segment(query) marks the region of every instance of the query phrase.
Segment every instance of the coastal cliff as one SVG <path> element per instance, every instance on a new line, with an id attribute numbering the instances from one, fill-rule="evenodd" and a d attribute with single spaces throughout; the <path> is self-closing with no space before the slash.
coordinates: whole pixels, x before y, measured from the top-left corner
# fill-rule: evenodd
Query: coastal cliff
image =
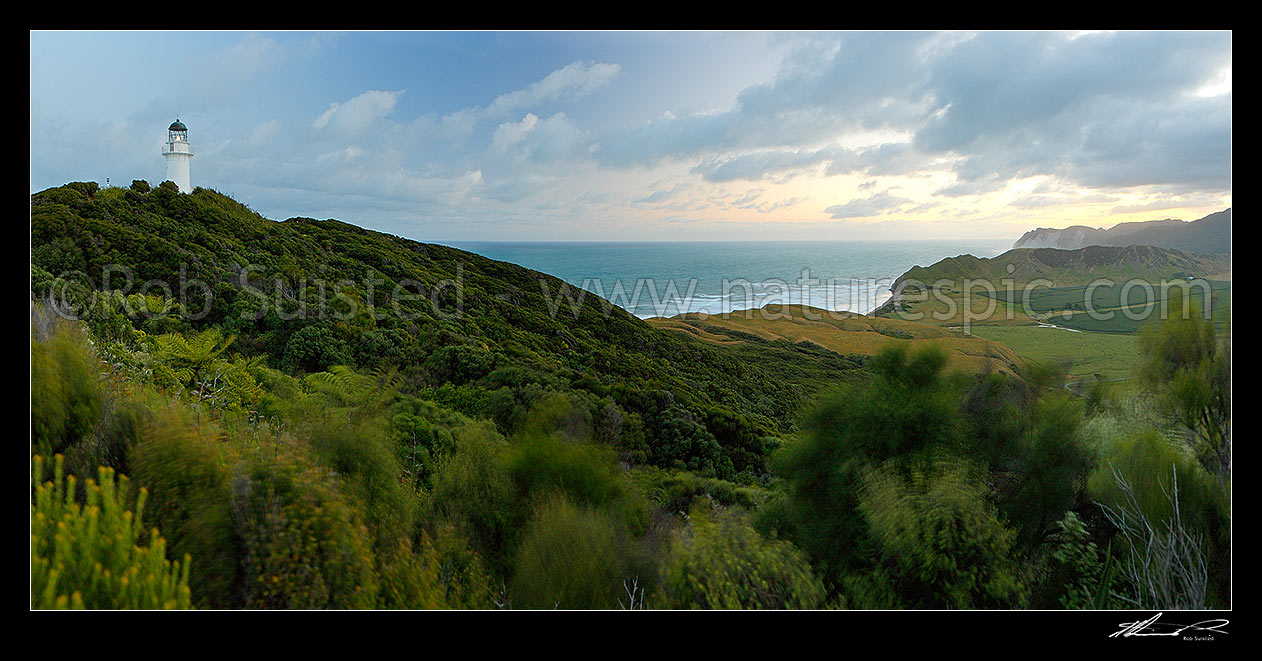
<path id="1" fill-rule="evenodd" d="M 1054 248 L 1064 250 L 1074 250 L 1090 246 L 1115 246 L 1146 245 L 1201 254 L 1230 253 L 1231 208 L 1194 221 L 1184 221 L 1171 219 L 1140 222 L 1122 223 L 1107 229 L 1077 225 L 1062 229 L 1040 228 L 1025 233 L 1013 244 L 1013 248 Z"/>

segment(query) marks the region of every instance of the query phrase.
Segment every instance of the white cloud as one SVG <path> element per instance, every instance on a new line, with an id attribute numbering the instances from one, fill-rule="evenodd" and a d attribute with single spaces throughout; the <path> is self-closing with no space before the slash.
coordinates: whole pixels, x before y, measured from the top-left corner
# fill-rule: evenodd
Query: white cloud
<path id="1" fill-rule="evenodd" d="M 854 199 L 844 204 L 827 207 L 824 211 L 831 219 L 865 218 L 881 215 L 900 208 L 913 201 L 908 199 L 891 195 L 888 191 L 862 199 Z"/>
<path id="2" fill-rule="evenodd" d="M 1230 94 L 1232 90 L 1232 68 L 1229 64 L 1221 69 L 1217 74 L 1207 81 L 1200 87 L 1192 91 L 1192 94 L 1199 97 L 1212 97 Z"/>
<path id="3" fill-rule="evenodd" d="M 680 193 L 683 188 L 682 184 L 666 189 L 657 189 L 650 193 L 639 196 L 633 199 L 634 203 L 653 204 L 667 201 L 673 198 Z"/>
<path id="4" fill-rule="evenodd" d="M 959 184 L 939 191 L 940 195 L 978 194 L 1002 189 L 1005 181 L 1046 174 L 1088 187 L 1136 186 L 1151 181 L 1173 186 L 1228 188 L 1228 148 L 1230 124 L 1230 35 L 1221 33 L 1097 33 L 1085 34 L 988 32 L 959 34 L 873 33 L 813 36 L 788 58 L 775 79 L 743 90 L 734 108 L 718 112 L 666 114 L 656 121 L 599 135 L 598 157 L 603 164 L 616 167 L 649 167 L 665 162 L 693 162 L 695 173 L 710 181 L 781 179 L 811 172 L 826 162 L 825 176 L 863 172 L 870 177 L 954 169 Z M 847 151 L 840 146 L 841 136 L 880 129 L 915 137 L 912 143 L 885 141 L 877 151 Z"/>
<path id="5" fill-rule="evenodd" d="M 1139 185 L 1146 181 L 1195 186 L 1225 186 L 1229 159 L 1225 158 L 1230 122 L 1229 108 L 1220 98 L 1196 99 L 1186 94 L 1214 80 L 1231 59 L 1230 36 L 1222 33 L 1125 33 L 1070 36 L 1056 33 L 1004 33 L 988 33 L 958 46 L 932 64 L 930 85 L 939 108 L 917 132 L 916 145 L 927 152 L 950 152 L 962 157 L 957 172 L 965 182 L 994 177 L 1006 179 L 1049 173 L 1083 186 L 1102 187 Z"/>
<path id="6" fill-rule="evenodd" d="M 1150 201 L 1116 206 L 1110 209 L 1111 214 L 1126 214 L 1139 212 L 1160 211 L 1171 209 L 1201 209 L 1208 208 L 1220 210 L 1229 206 L 1220 197 L 1209 195 L 1196 195 L 1188 196 L 1163 194 Z"/>
<path id="7" fill-rule="evenodd" d="M 438 117 L 429 113 L 401 123 L 391 120 L 406 90 L 368 90 L 344 101 L 333 102 L 308 125 L 305 133 L 282 132 L 276 119 L 256 126 L 248 140 L 226 146 L 223 160 L 235 163 L 233 176 L 247 178 L 255 185 L 283 185 L 287 180 L 317 190 L 433 204 L 460 199 L 464 205 L 478 199 L 511 204 L 545 193 L 568 180 L 574 164 L 590 158 L 591 138 L 561 111 L 544 118 L 529 111 L 518 121 L 500 122 L 490 133 L 480 131 L 481 120 L 515 108 L 526 108 L 551 101 L 579 98 L 608 84 L 618 74 L 618 65 L 575 62 L 526 87 L 497 97 L 487 108 L 470 107 Z M 487 142 L 478 145 L 475 141 L 484 136 Z"/>
<path id="8" fill-rule="evenodd" d="M 497 117 L 522 109 L 532 108 L 542 103 L 555 101 L 562 98 L 577 99 L 608 85 L 619 75 L 620 68 L 619 64 L 574 62 L 562 68 L 554 71 L 544 78 L 523 89 L 513 91 L 499 96 L 484 110 L 487 117 Z"/>
<path id="9" fill-rule="evenodd" d="M 960 181 L 952 185 L 933 191 L 932 195 L 936 196 L 955 197 L 981 195 L 1001 190 L 1007 187 L 1007 181 L 996 176 L 992 176 L 976 181 Z"/>
<path id="10" fill-rule="evenodd" d="M 843 156 L 844 150 L 822 149 L 818 150 L 773 150 L 748 152 L 727 156 L 706 158 L 693 168 L 693 172 L 712 182 L 725 182 L 737 180 L 760 180 L 812 170 L 818 170 L 821 165 Z"/>
<path id="11" fill-rule="evenodd" d="M 327 130 L 344 137 L 355 137 L 372 127 L 379 120 L 390 114 L 405 90 L 391 91 L 377 91 L 373 90 L 364 92 L 343 103 L 332 103 L 329 108 L 312 122 L 311 127 L 318 130 Z"/>
<path id="12" fill-rule="evenodd" d="M 443 138 L 449 142 L 456 143 L 462 142 L 472 136 L 479 120 L 476 108 L 468 108 L 443 116 L 440 121 L 440 127 Z"/>
<path id="13" fill-rule="evenodd" d="M 543 120 L 532 113 L 527 113 L 520 122 L 504 122 L 496 128 L 486 153 L 488 160 L 487 167 L 499 173 L 514 172 L 521 174 L 539 174 L 545 171 L 557 176 L 572 175 L 572 168 L 587 158 L 590 150 L 588 136 L 582 131 L 563 113 L 557 113 Z"/>
<path id="14" fill-rule="evenodd" d="M 527 113 L 520 122 L 507 122 L 499 125 L 492 139 L 492 148 L 499 151 L 506 151 L 523 140 L 526 135 L 538 124 L 538 117 L 532 113 Z"/>

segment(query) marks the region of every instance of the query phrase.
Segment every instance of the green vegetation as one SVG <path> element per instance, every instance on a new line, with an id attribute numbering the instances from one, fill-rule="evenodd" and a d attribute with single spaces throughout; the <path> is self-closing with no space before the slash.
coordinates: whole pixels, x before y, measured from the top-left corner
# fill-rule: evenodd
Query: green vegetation
<path id="1" fill-rule="evenodd" d="M 86 480 L 82 504 L 78 503 L 76 477 L 64 475 L 63 459 L 59 454 L 50 467 L 39 454 L 34 456 L 32 472 L 31 543 L 31 607 L 41 609 L 189 609 L 189 557 L 174 563 L 166 559 L 166 543 L 156 530 L 145 531 L 141 518 L 147 491 L 141 488 L 133 509 L 128 503 L 129 482 L 121 475 L 116 482 L 112 469 L 100 467 L 97 480 Z"/>
<path id="2" fill-rule="evenodd" d="M 1140 337 L 1144 355 L 1139 374 L 1144 384 L 1158 394 L 1161 410 L 1172 417 L 1193 440 L 1192 446 L 1203 467 L 1225 484 L 1230 480 L 1231 372 L 1231 348 L 1229 335 L 1220 339 L 1213 324 L 1202 317 L 1194 299 L 1177 298 L 1171 301 L 1171 316 L 1163 324 L 1148 326 Z M 1182 314 L 1186 306 L 1187 315 Z"/>
<path id="3" fill-rule="evenodd" d="M 869 590 L 894 587 L 886 598 L 899 605 L 914 608 L 1005 608 L 1023 604 L 1025 589 L 1019 567 L 1014 558 L 1016 531 L 1004 525 L 988 499 L 984 483 L 969 474 L 975 468 L 946 461 L 934 464 L 927 472 L 913 471 L 908 479 L 892 468 L 879 469 L 865 477 L 860 508 L 876 546 L 876 569 L 870 574 L 847 577 L 866 588 L 859 594 L 867 596 Z"/>
<path id="4" fill-rule="evenodd" d="M 32 343 L 31 358 L 32 382 L 32 441 L 36 452 L 47 456 L 62 452 L 88 435 L 100 414 L 102 397 L 95 362 L 91 353 L 79 349 L 86 340 L 81 328 L 68 325 L 49 342 Z"/>
<path id="5" fill-rule="evenodd" d="M 1152 320 L 1171 313 L 1172 299 L 1182 300 L 1186 295 L 1200 302 L 1199 309 L 1211 309 L 1213 322 L 1221 330 L 1230 324 L 1230 281 L 1210 280 L 1194 284 L 1180 280 L 1170 283 L 1140 281 L 1136 284 L 1121 283 L 1066 287 L 1033 289 L 1029 293 L 1000 291 L 995 292 L 994 298 L 1017 306 L 1031 316 L 1065 327 L 1088 331 L 1115 333 L 1136 333 Z"/>
<path id="6" fill-rule="evenodd" d="M 1073 610 L 1079 609 L 1100 610 L 1122 607 L 1121 601 L 1115 594 L 1118 586 L 1117 567 L 1112 556 L 1107 550 L 1103 552 L 1092 539 L 1088 528 L 1075 512 L 1069 511 L 1058 524 L 1058 530 L 1053 540 L 1055 545 L 1047 570 L 1050 577 L 1045 584 L 1060 586 L 1057 602 L 1061 608 Z"/>
<path id="7" fill-rule="evenodd" d="M 621 538 L 622 526 L 599 509 L 573 504 L 563 497 L 544 503 L 532 514 L 530 522 L 523 532 L 519 551 L 515 559 L 515 571 L 510 593 L 514 607 L 542 609 L 559 607 L 586 609 L 611 608 L 616 602 L 621 581 L 627 574 L 628 559 L 625 541 Z"/>
<path id="8" fill-rule="evenodd" d="M 1231 282 L 1211 278 L 1230 271 L 1230 255 L 1197 255 L 1147 246 L 1110 248 L 1095 246 L 1079 250 L 1031 249 L 1012 250 L 996 258 L 980 259 L 967 255 L 944 260 L 927 268 L 916 267 L 900 278 L 900 283 L 918 279 L 926 288 L 908 287 L 906 295 L 892 302 L 877 313 L 893 320 L 906 320 L 964 330 L 971 335 L 1004 344 L 1026 361 L 1063 366 L 1073 378 L 1130 378 L 1140 364 L 1139 332 L 1154 321 L 1180 313 L 1184 296 L 1196 300 L 1199 310 L 1209 309 L 1215 334 L 1229 333 L 1231 314 Z"/>
<path id="9" fill-rule="evenodd" d="M 798 347 L 821 348 L 841 355 L 869 357 L 891 344 L 934 345 L 947 351 L 952 368 L 972 372 L 1014 369 L 1019 359 L 1004 346 L 937 325 L 812 308 L 806 306 L 770 304 L 764 308 L 713 315 L 691 313 L 669 318 L 652 318 L 646 321 L 656 328 L 667 329 L 711 343 L 731 347 L 755 346 L 764 351 L 779 347 Z"/>
<path id="10" fill-rule="evenodd" d="M 781 451 L 775 466 L 787 485 L 783 496 L 762 509 L 762 527 L 778 532 L 804 549 L 838 594 L 858 608 L 975 608 L 1020 607 L 1026 596 L 1022 567 L 1013 561 L 1024 550 L 1019 543 L 1037 546 L 1052 521 L 1079 504 L 1084 473 L 1090 466 L 1088 450 L 1077 440 L 1072 404 L 1058 395 L 1042 403 L 1027 382 L 996 373 L 976 382 L 943 373 L 944 355 L 931 349 L 910 355 L 903 348 L 890 348 L 879 355 L 874 367 L 879 378 L 871 387 L 850 387 L 825 400 L 808 421 L 805 437 Z M 1002 489 L 990 488 L 1002 476 Z"/>
<path id="11" fill-rule="evenodd" d="M 814 574 L 806 557 L 789 542 L 765 539 L 737 512 L 710 512 L 711 504 L 707 501 L 692 509 L 687 528 L 676 533 L 663 566 L 662 590 L 663 602 L 659 607 L 682 609 L 811 609 L 823 607 L 825 587 Z"/>
<path id="12" fill-rule="evenodd" d="M 51 296 L 80 310 L 94 336 L 118 357 L 138 356 L 134 366 L 164 385 L 218 392 L 227 381 L 263 379 L 262 367 L 299 377 L 343 364 L 367 371 L 397 369 L 402 391 L 472 417 L 490 418 L 502 434 L 516 433 L 525 421 L 517 414 L 554 392 L 573 397 L 605 439 L 640 462 L 693 469 L 715 477 L 765 476 L 765 467 L 729 454 L 704 424 L 716 408 L 732 411 L 765 438 L 793 432 L 798 409 L 823 385 L 860 374 L 863 360 L 812 347 L 716 347 L 653 328 L 614 305 L 544 274 L 440 245 L 423 244 L 329 220 L 269 221 L 221 194 L 201 188 L 185 196 L 163 188 L 98 189 L 93 185 L 70 184 L 32 195 L 32 292 L 37 300 Z M 65 393 L 65 404 L 49 404 L 49 414 L 68 416 L 66 422 L 49 418 L 40 434 L 56 447 L 73 441 L 75 410 L 91 416 L 91 401 L 78 393 Z M 242 392 L 244 402 L 215 402 L 271 416 L 268 389 Z M 232 369 L 205 371 L 231 345 Z"/>
<path id="13" fill-rule="evenodd" d="M 1122 247 L 1090 246 L 1074 250 L 1061 250 L 1050 248 L 1023 248 L 1013 249 L 993 258 L 980 258 L 970 255 L 947 258 L 927 267 L 913 267 L 895 281 L 895 289 L 907 281 L 917 281 L 923 286 L 931 286 L 940 279 L 950 281 L 962 288 L 965 280 L 995 283 L 1001 291 L 1006 288 L 1003 284 L 1006 279 L 1018 286 L 1042 279 L 1050 282 L 1050 287 L 1066 287 L 1089 284 L 1100 279 L 1110 279 L 1120 283 L 1132 279 L 1141 279 L 1153 282 L 1184 279 L 1189 276 L 1204 278 L 1230 272 L 1231 260 L 1228 254 L 1204 255 L 1146 245 L 1130 245 Z"/>
<path id="14" fill-rule="evenodd" d="M 881 345 L 865 355 L 845 355 L 817 343 L 722 330 L 726 342 L 644 323 L 590 296 L 550 312 L 560 281 L 507 264 L 326 221 L 270 222 L 211 190 L 182 195 L 168 186 L 107 189 L 75 183 L 34 195 L 31 319 L 33 607 L 363 608 L 1038 608 L 1230 606 L 1230 355 L 1224 329 L 1203 321 L 1171 320 L 1138 336 L 1142 380 L 1070 390 L 1051 361 L 964 370 L 902 323 L 879 321 Z M 207 284 L 167 292 L 63 276 L 75 270 L 178 282 L 182 271 Z M 372 280 L 426 282 L 427 299 L 411 300 Z M 322 300 L 316 281 L 341 284 L 326 299 L 346 315 L 300 314 Z M 79 306 L 81 321 L 65 320 L 63 302 Z M 51 482 L 43 455 L 57 453 Z M 1165 533 L 1137 536 L 1140 524 Z"/>
<path id="15" fill-rule="evenodd" d="M 1023 358 L 1043 364 L 1064 366 L 1069 376 L 1076 379 L 1090 378 L 1097 374 L 1104 378 L 1123 378 L 1130 375 L 1140 361 L 1140 345 L 1135 335 L 1076 332 L 1062 328 L 1041 326 L 973 325 L 969 332 L 975 336 L 1001 343 Z"/>

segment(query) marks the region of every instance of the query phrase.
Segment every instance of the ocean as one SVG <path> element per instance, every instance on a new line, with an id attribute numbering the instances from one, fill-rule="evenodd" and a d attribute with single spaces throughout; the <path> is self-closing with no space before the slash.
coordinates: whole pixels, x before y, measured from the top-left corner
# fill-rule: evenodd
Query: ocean
<path id="1" fill-rule="evenodd" d="M 721 313 L 759 307 L 771 303 L 804 304 L 824 309 L 867 314 L 889 300 L 893 281 L 913 266 L 927 266 L 942 259 L 969 253 L 980 258 L 997 256 L 1011 247 L 1012 239 L 964 241 L 936 240 L 780 242 L 499 242 L 481 241 L 451 242 L 447 245 L 556 276 L 572 285 L 602 296 L 639 317 L 672 316 L 685 312 Z M 546 292 L 555 299 L 559 292 Z"/>

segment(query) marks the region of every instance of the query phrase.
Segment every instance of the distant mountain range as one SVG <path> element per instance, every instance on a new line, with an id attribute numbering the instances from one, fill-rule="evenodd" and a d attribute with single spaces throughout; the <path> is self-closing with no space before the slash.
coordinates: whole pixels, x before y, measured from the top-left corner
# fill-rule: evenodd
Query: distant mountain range
<path id="1" fill-rule="evenodd" d="M 1014 243 L 1013 248 L 1052 248 L 1071 250 L 1092 246 L 1114 246 L 1147 245 L 1202 254 L 1230 253 L 1231 208 L 1194 221 L 1162 220 L 1121 223 L 1108 229 L 1074 226 L 1062 229 L 1040 228 L 1027 232 Z"/>

